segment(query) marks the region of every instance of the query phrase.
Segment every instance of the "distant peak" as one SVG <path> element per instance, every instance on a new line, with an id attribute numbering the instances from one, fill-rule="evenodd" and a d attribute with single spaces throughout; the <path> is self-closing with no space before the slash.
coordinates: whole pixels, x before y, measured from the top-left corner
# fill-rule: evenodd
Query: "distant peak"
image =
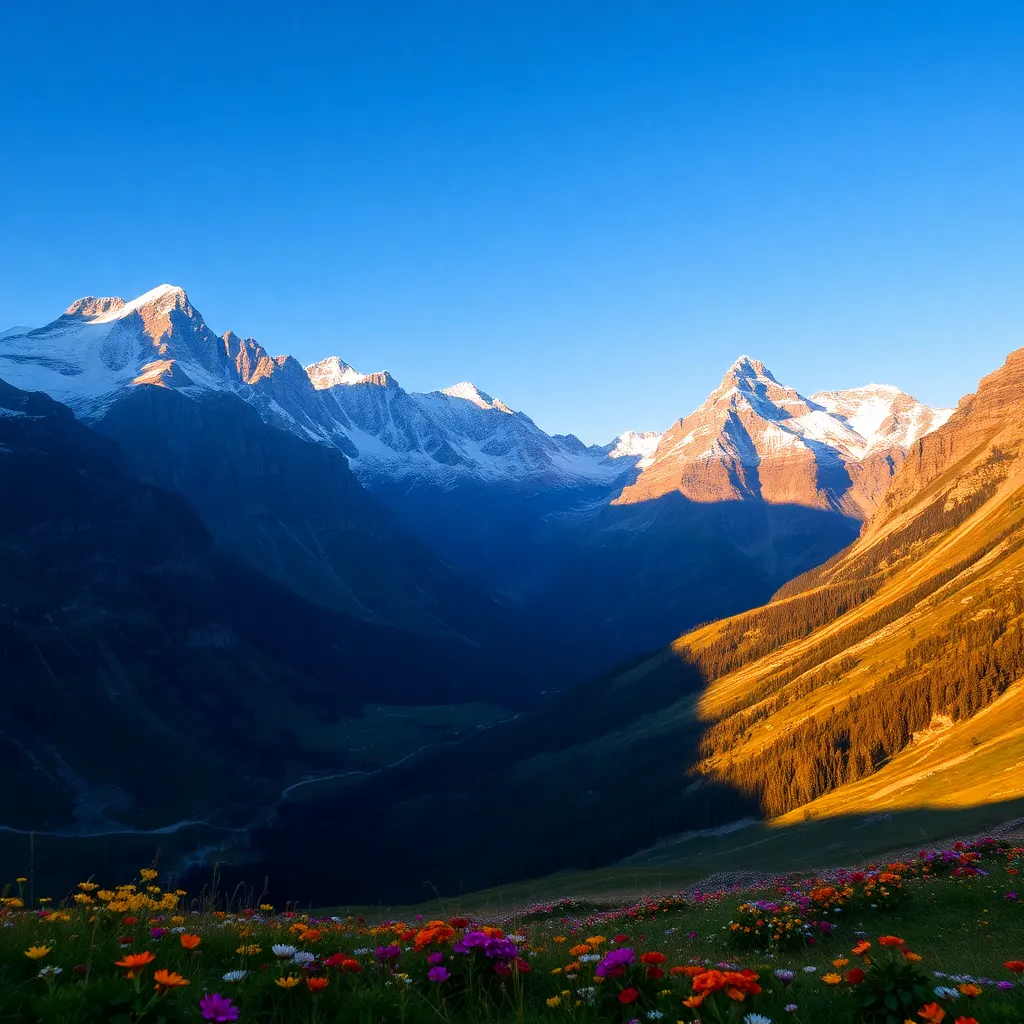
<path id="1" fill-rule="evenodd" d="M 119 297 L 98 298 L 89 296 L 78 300 L 68 307 L 65 315 L 73 316 L 96 323 L 108 323 L 125 318 L 137 311 L 144 311 L 148 314 L 163 314 L 175 309 L 191 310 L 187 295 L 182 288 L 168 284 L 163 284 L 127 302 Z"/>
<path id="2" fill-rule="evenodd" d="M 478 389 L 472 382 L 464 381 L 450 387 L 441 390 L 441 394 L 451 397 L 468 401 L 480 408 L 489 409 L 495 409 L 507 413 L 514 412 L 501 401 Z"/>
<path id="3" fill-rule="evenodd" d="M 727 372 L 726 376 L 751 379 L 756 378 L 763 378 L 777 383 L 774 377 L 762 361 L 744 355 L 736 359 Z"/>
<path id="4" fill-rule="evenodd" d="M 365 382 L 367 378 L 337 356 L 331 356 L 305 367 L 305 371 L 315 389 L 323 390 L 342 385 L 351 385 Z"/>

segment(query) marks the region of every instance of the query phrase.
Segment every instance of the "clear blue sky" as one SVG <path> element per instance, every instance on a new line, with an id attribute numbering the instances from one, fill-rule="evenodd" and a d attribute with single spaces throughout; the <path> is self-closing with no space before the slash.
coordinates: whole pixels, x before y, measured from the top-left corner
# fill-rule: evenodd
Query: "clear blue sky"
<path id="1" fill-rule="evenodd" d="M 46 323 L 82 293 L 134 295 L 165 281 L 183 285 L 215 331 L 233 329 L 307 362 L 334 353 L 365 371 L 387 368 L 409 389 L 428 390 L 469 378 L 548 428 L 603 442 L 624 428 L 662 429 L 697 405 L 741 351 L 762 358 L 780 378 L 804 391 L 890 381 L 935 404 L 952 403 L 1024 340 L 1024 6 L 1017 2 L 637 0 L 423 0 L 322 3 L 55 3 L 7 3 L 0 13 L 0 326 Z"/>

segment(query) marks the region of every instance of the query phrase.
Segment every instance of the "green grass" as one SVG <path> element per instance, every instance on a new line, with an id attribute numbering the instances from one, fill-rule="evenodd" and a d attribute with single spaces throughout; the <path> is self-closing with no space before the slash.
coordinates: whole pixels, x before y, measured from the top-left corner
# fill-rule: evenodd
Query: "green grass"
<path id="1" fill-rule="evenodd" d="M 103 893 L 92 894 L 93 904 L 70 902 L 51 921 L 13 904 L 0 910 L 0 1019 L 36 1024 L 120 1024 L 200 1020 L 199 999 L 205 991 L 228 993 L 241 1010 L 241 1023 L 364 1024 L 448 1022 L 452 1024 L 593 1024 L 639 1020 L 692 1021 L 698 1012 L 683 1003 L 694 990 L 687 974 L 671 974 L 671 967 L 726 965 L 755 971 L 762 991 L 735 1005 L 720 991 L 700 1010 L 703 1020 L 737 1020 L 748 1011 L 801 1023 L 870 1019 L 854 1013 L 854 999 L 863 998 L 870 985 L 825 984 L 824 974 L 862 964 L 851 948 L 863 934 L 872 942 L 870 974 L 890 961 L 919 974 L 918 1002 L 934 1000 L 934 985 L 957 985 L 957 980 L 935 978 L 933 972 L 972 976 L 982 991 L 975 1001 L 963 994 L 944 1002 L 951 1024 L 956 1016 L 974 1016 L 983 1024 L 1021 1020 L 1024 986 L 1001 992 L 993 982 L 1014 980 L 1003 962 L 1024 959 L 1024 899 L 1010 899 L 1021 878 L 1007 852 L 995 852 L 980 863 L 989 874 L 975 877 L 907 878 L 903 902 L 891 909 L 871 909 L 871 897 L 857 889 L 839 911 L 827 910 L 835 932 L 790 950 L 738 949 L 730 925 L 744 900 L 788 898 L 774 888 L 724 893 L 695 902 L 673 899 L 608 906 L 598 899 L 561 905 L 554 914 L 535 906 L 507 914 L 476 914 L 468 932 L 489 921 L 514 936 L 523 967 L 502 978 L 482 951 L 468 957 L 453 951 L 461 930 L 417 951 L 412 934 L 428 923 L 409 914 L 402 925 L 386 919 L 258 912 L 253 917 L 236 905 L 223 912 L 184 899 L 178 906 L 107 904 Z M 598 957 L 614 947 L 664 956 L 663 976 L 650 979 L 645 966 L 634 960 L 623 976 L 595 983 L 594 964 L 572 949 L 590 939 Z M 292 945 L 315 955 L 313 972 L 273 954 L 273 943 Z M 115 962 L 128 953 L 152 952 L 155 959 L 131 980 Z M 924 959 L 917 966 L 905 964 L 901 951 L 883 949 L 878 939 L 893 934 Z M 153 989 L 158 968 L 177 972 L 190 984 L 161 994 Z M 441 983 L 428 978 L 430 952 L 436 952 L 451 976 Z M 7 896 L 40 896 L 41 878 L 7 888 Z M 358 973 L 322 963 L 337 952 L 360 966 Z M 380 966 L 374 948 L 396 945 L 395 966 Z M 199 936 L 197 948 L 186 949 L 174 928 Z M 234 969 L 248 972 L 241 982 L 226 982 L 221 975 Z M 306 977 L 327 978 L 323 991 L 308 990 Z M 276 981 L 291 976 L 300 979 L 294 988 L 282 989 Z M 786 986 L 773 973 L 784 968 L 795 974 Z M 38 960 L 24 955 L 34 945 L 47 950 Z M 634 990 L 637 999 L 624 1005 L 617 995 Z M 38 975 L 42 967 L 61 968 L 48 978 Z M 792 1014 L 782 1010 L 789 1002 L 799 1006 Z"/>

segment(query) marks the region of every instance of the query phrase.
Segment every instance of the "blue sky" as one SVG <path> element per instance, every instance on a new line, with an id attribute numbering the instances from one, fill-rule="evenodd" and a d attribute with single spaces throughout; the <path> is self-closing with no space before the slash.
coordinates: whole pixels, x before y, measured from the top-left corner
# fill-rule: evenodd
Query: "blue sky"
<path id="1" fill-rule="evenodd" d="M 547 428 L 600 442 L 627 428 L 662 429 L 697 405 L 741 351 L 762 358 L 778 377 L 804 391 L 887 381 L 935 404 L 952 403 L 1024 340 L 1024 5 L 1014 2 L 641 0 L 535 1 L 369 0 L 334 4 L 5 4 L 0 11 L 0 327 L 47 322 L 82 293 L 135 295 L 165 281 L 182 285 L 215 331 L 232 329 L 306 361 L 336 353 L 363 371 L 388 369 L 409 389 L 428 390 L 469 378 Z"/>

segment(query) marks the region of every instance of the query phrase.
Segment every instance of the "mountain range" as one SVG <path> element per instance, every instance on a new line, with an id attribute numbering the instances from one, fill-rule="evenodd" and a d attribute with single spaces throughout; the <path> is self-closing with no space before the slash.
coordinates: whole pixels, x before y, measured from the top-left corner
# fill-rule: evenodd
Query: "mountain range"
<path id="1" fill-rule="evenodd" d="M 557 673 L 578 679 L 666 641 L 684 626 L 746 608 L 847 544 L 884 493 L 910 445 L 948 417 L 891 387 L 877 386 L 803 397 L 747 356 L 736 361 L 704 404 L 660 435 L 627 433 L 603 446 L 586 446 L 572 435 L 548 435 L 528 417 L 466 382 L 427 395 L 406 392 L 388 372 L 362 374 L 336 356 L 304 367 L 287 355 L 271 356 L 256 340 L 210 330 L 181 288 L 165 284 L 135 299 L 82 297 L 44 328 L 11 330 L 0 336 L 0 377 L 19 388 L 43 391 L 120 444 L 138 478 L 186 495 L 220 545 L 303 596 L 378 622 L 460 636 L 487 645 L 503 634 L 525 634 L 549 651 L 574 649 Z"/>

